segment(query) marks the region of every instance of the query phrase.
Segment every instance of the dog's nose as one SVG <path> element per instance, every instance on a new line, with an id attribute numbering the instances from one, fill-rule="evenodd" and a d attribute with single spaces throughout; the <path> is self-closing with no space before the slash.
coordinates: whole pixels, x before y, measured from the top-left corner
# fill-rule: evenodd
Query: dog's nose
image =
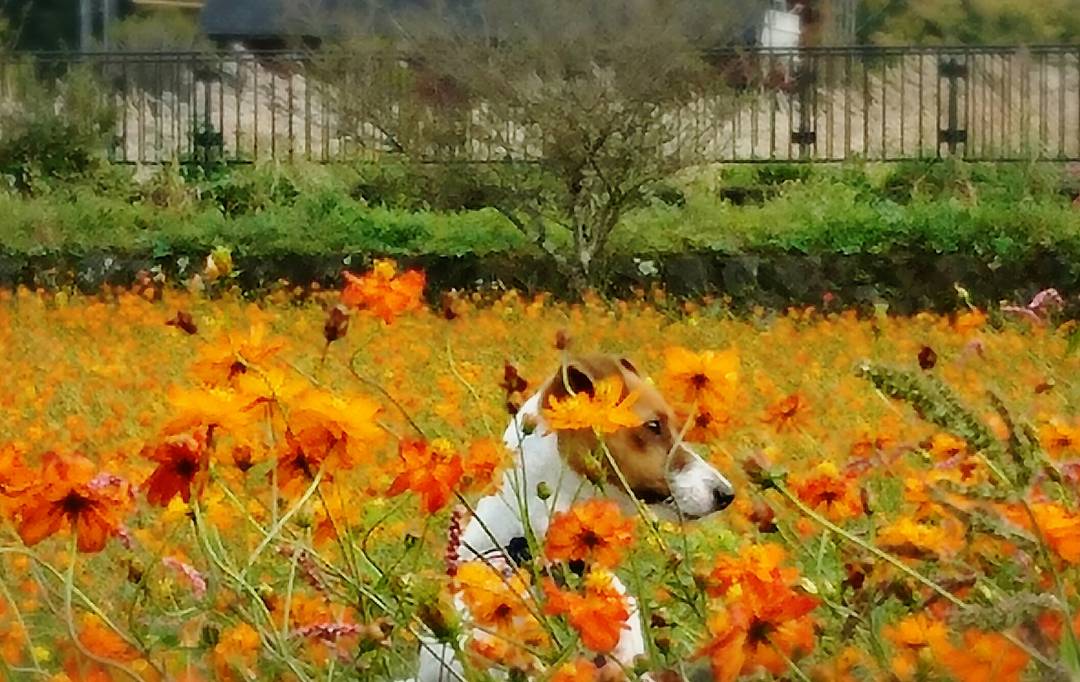
<path id="1" fill-rule="evenodd" d="M 731 504 L 735 498 L 734 492 L 729 487 L 718 487 L 713 489 L 712 493 L 714 508 L 717 511 L 723 510 Z"/>

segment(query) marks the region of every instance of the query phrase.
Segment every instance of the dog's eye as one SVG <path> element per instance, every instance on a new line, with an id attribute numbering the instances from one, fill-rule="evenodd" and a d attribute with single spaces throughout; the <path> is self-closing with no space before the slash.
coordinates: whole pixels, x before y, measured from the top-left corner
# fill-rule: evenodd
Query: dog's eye
<path id="1" fill-rule="evenodd" d="M 660 435 L 663 429 L 660 420 L 650 420 L 644 424 L 645 428 L 655 435 Z"/>

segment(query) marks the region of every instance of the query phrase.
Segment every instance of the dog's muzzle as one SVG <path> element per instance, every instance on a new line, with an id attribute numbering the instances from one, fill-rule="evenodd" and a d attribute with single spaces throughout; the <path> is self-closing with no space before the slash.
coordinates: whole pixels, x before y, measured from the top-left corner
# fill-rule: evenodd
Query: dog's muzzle
<path id="1" fill-rule="evenodd" d="M 672 493 L 672 501 L 682 515 L 693 518 L 700 518 L 720 511 L 728 507 L 735 500 L 735 492 L 731 483 L 718 471 L 693 451 L 688 449 L 692 459 L 690 464 L 669 476 L 669 483 Z"/>

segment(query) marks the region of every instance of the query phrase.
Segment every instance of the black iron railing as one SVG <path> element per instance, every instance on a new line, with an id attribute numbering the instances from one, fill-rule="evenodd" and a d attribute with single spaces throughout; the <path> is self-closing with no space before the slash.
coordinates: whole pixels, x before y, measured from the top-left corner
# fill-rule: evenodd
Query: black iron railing
<path id="1" fill-rule="evenodd" d="M 664 153 L 691 153 L 706 160 L 736 162 L 779 161 L 901 160 L 953 155 L 970 160 L 1080 160 L 1080 46 L 926 48 L 826 48 L 791 51 L 735 50 L 708 53 L 719 86 L 712 96 L 728 98 L 725 107 L 691 102 L 672 112 L 672 140 Z M 89 68 L 101 82 L 101 94 L 116 110 L 115 132 L 109 151 L 115 161 L 152 164 L 211 155 L 235 162 L 302 159 L 323 162 L 375 157 L 394 151 L 382 127 L 355 112 L 343 113 L 338 92 L 350 78 L 333 79 L 314 69 L 311 54 L 234 52 L 230 53 L 116 53 L 11 55 L 0 59 L 0 105 L 18 108 L 27 80 L 52 81 L 78 63 Z M 477 134 L 479 126 L 464 125 L 454 158 L 470 160 L 536 159 L 544 146 L 514 131 L 515 121 L 484 122 L 509 130 L 498 145 Z"/>

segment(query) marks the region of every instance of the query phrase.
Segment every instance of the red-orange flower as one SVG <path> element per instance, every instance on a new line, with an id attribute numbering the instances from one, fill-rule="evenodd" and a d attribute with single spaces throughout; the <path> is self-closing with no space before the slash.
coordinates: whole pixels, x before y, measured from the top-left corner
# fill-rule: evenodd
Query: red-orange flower
<path id="1" fill-rule="evenodd" d="M 787 671 L 788 661 L 811 652 L 814 646 L 813 619 L 808 615 L 818 605 L 814 598 L 799 594 L 787 586 L 774 582 L 768 582 L 729 599 L 723 609 L 710 618 L 708 626 L 711 639 L 700 652 L 710 658 L 716 682 L 731 682 L 743 674 L 752 674 L 762 669 L 775 675 Z"/>
<path id="2" fill-rule="evenodd" d="M 24 543 L 34 545 L 65 528 L 72 528 L 77 534 L 77 547 L 80 552 L 96 552 L 103 549 L 108 539 L 119 532 L 122 518 L 131 505 L 130 487 L 119 478 L 106 474 L 95 474 L 94 465 L 86 458 L 79 456 L 62 456 L 55 453 L 49 453 L 44 456 L 40 481 L 25 492 L 20 498 L 15 514 L 18 519 L 18 532 Z"/>
<path id="3" fill-rule="evenodd" d="M 449 443 L 438 439 L 431 443 L 403 440 L 398 447 L 401 460 L 400 472 L 391 485 L 387 493 L 391 498 L 410 490 L 420 495 L 422 509 L 428 513 L 433 513 L 443 508 L 451 498 L 464 473 L 461 457 L 453 451 Z"/>
<path id="4" fill-rule="evenodd" d="M 823 462 L 815 467 L 807 475 L 792 477 L 791 488 L 802 501 L 834 522 L 839 523 L 862 515 L 864 510 L 861 494 L 855 477 L 851 475 L 841 475 L 833 462 Z"/>
<path id="5" fill-rule="evenodd" d="M 346 285 L 342 293 L 342 302 L 349 306 L 369 310 L 388 324 L 393 322 L 394 318 L 405 312 L 422 308 L 422 296 L 426 281 L 424 273 L 416 270 L 409 270 L 399 275 L 393 261 L 381 260 L 375 263 L 371 271 L 361 276 L 347 272 L 343 273 Z"/>
<path id="6" fill-rule="evenodd" d="M 624 516 L 616 503 L 610 500 L 592 499 L 554 515 L 548 530 L 545 542 L 545 551 L 548 558 L 554 561 L 568 561 L 579 560 L 603 567 L 613 567 L 618 565 L 634 537 L 634 520 Z"/>
<path id="7" fill-rule="evenodd" d="M 613 583 L 611 574 L 601 570 L 593 570 L 586 577 L 584 595 L 559 589 L 552 579 L 548 578 L 543 585 L 548 600 L 544 611 L 550 615 L 564 615 L 580 636 L 583 644 L 589 649 L 598 653 L 608 653 L 616 647 L 630 615 L 626 599 Z"/>
<path id="8" fill-rule="evenodd" d="M 165 506 L 178 494 L 185 503 L 190 501 L 194 484 L 197 495 L 205 483 L 208 464 L 207 436 L 205 432 L 198 432 L 194 435 L 183 435 L 170 438 L 155 447 L 144 449 L 143 454 L 158 463 L 157 467 L 144 483 L 147 493 L 147 501 L 154 505 Z"/>

